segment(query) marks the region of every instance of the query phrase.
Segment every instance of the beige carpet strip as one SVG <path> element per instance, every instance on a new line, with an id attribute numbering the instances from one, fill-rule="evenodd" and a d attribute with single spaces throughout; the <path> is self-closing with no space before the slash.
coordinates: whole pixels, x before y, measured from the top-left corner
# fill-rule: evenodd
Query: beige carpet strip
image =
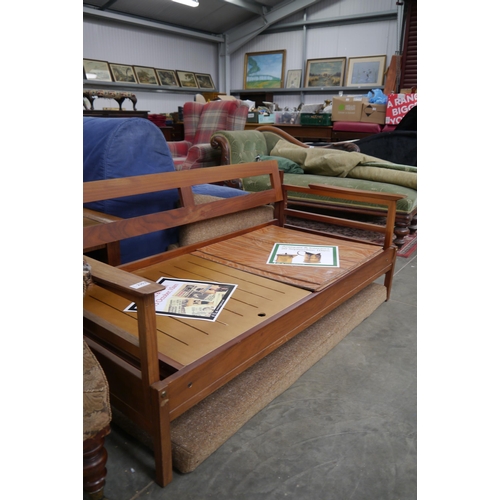
<path id="1" fill-rule="evenodd" d="M 344 337 L 377 309 L 386 300 L 386 289 L 382 285 L 372 284 L 301 333 L 178 418 L 172 422 L 171 429 L 174 468 L 185 474 L 192 471 L 244 425 L 251 418 L 294 383 L 297 379 L 341 341 Z"/>
<path id="2" fill-rule="evenodd" d="M 386 290 L 384 286 L 373 283 L 304 331 L 182 415 L 171 423 L 173 465 L 176 470 L 182 473 L 191 472 L 243 426 L 246 422 L 287 389 L 303 374 L 334 347 L 386 300 Z M 151 448 L 152 444 L 150 437 L 136 426 L 114 407 L 112 424 L 116 424 Z"/>

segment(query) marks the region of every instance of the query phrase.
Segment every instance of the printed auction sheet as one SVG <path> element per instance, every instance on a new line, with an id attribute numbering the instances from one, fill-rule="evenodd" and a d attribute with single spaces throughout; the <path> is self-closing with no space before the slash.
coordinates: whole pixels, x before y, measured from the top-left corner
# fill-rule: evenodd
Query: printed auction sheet
<path id="1" fill-rule="evenodd" d="M 333 246 L 317 245 L 319 246 L 283 243 L 275 243 L 268 259 L 267 264 L 291 265 L 298 266 L 331 267 L 339 267 L 339 254 L 337 246 Z"/>
<path id="2" fill-rule="evenodd" d="M 155 294 L 155 308 L 157 314 L 169 316 L 210 321 L 215 321 L 237 286 L 236 284 L 185 280 L 181 280 L 163 277 L 156 281 L 167 288 Z M 133 302 L 124 311 L 137 312 L 137 305 Z"/>

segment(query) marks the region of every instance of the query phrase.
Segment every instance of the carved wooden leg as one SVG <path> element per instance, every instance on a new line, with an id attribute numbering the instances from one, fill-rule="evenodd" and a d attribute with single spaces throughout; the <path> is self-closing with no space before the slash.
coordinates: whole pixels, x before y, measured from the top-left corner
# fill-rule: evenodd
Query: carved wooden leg
<path id="1" fill-rule="evenodd" d="M 410 233 L 413 234 L 417 231 L 417 216 L 415 213 L 415 215 L 412 219 L 409 226 Z"/>
<path id="2" fill-rule="evenodd" d="M 128 98 L 132 101 L 133 105 L 133 110 L 136 111 L 137 109 L 136 110 L 137 98 L 134 96 L 132 96 Z"/>
<path id="3" fill-rule="evenodd" d="M 408 222 L 400 221 L 396 221 L 394 232 L 396 236 L 394 240 L 394 242 L 398 248 L 401 248 L 405 242 L 406 238 L 406 237 L 410 232 L 408 226 Z"/>
<path id="4" fill-rule="evenodd" d="M 109 425 L 92 438 L 88 439 L 83 442 L 83 488 L 93 500 L 101 500 L 104 496 L 104 490 L 105 478 L 107 471 L 105 466 L 107 461 L 107 452 L 104 446 L 105 436 L 110 433 L 110 427 Z"/>
<path id="5" fill-rule="evenodd" d="M 122 105 L 125 99 L 124 97 L 115 97 L 115 101 L 117 102 L 119 106 L 119 107 L 120 112 L 122 109 Z"/>

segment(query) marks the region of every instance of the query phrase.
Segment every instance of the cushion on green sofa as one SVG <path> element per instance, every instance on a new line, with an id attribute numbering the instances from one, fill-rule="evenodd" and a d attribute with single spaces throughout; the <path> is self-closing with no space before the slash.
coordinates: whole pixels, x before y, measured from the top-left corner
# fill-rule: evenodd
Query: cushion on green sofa
<path id="1" fill-rule="evenodd" d="M 304 170 L 295 162 L 286 158 L 281 157 L 277 156 L 259 155 L 260 161 L 272 160 L 276 160 L 278 163 L 278 168 L 286 173 L 303 174 Z"/>
<path id="2" fill-rule="evenodd" d="M 375 192 L 380 192 L 405 195 L 407 197 L 398 201 L 396 207 L 398 213 L 411 213 L 417 206 L 417 191 L 413 189 L 386 183 L 369 181 L 361 179 L 321 176 L 310 174 L 296 174 L 284 173 L 284 184 L 294 185 L 306 187 L 310 184 L 323 184 L 331 186 L 354 189 L 358 189 Z M 350 206 L 359 207 L 379 207 L 372 204 L 306 194 L 302 193 L 289 193 L 288 198 L 291 200 L 304 199 L 308 199 L 332 205 Z M 261 191 L 270 188 L 269 178 L 265 176 L 257 176 L 243 179 L 243 187 L 246 191 L 255 192 Z"/>

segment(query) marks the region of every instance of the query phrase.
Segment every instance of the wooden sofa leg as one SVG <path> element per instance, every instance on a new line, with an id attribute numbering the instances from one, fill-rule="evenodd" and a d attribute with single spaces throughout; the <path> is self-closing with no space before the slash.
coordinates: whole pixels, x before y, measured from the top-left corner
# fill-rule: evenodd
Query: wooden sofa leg
<path id="1" fill-rule="evenodd" d="M 83 442 L 83 488 L 88 494 L 92 500 L 101 500 L 104 496 L 104 489 L 105 479 L 107 471 L 105 466 L 107 461 L 107 452 L 104 446 L 105 436 L 110 433 L 110 427 L 109 425 L 93 437 L 88 439 Z"/>
<path id="2" fill-rule="evenodd" d="M 152 414 L 151 417 L 155 460 L 156 476 L 156 482 L 163 488 L 172 481 L 173 477 L 172 452 L 171 441 L 169 409 L 169 399 L 166 389 L 161 387 L 157 390 L 158 382 L 151 387 Z"/>
<path id="3" fill-rule="evenodd" d="M 409 221 L 403 221 L 399 220 L 401 221 L 396 221 L 394 231 L 395 236 L 394 242 L 398 248 L 401 248 L 405 242 L 406 236 L 410 234 L 409 225 Z"/>
<path id="4" fill-rule="evenodd" d="M 410 234 L 414 234 L 417 230 L 417 215 L 415 215 L 412 219 L 409 226 Z"/>

